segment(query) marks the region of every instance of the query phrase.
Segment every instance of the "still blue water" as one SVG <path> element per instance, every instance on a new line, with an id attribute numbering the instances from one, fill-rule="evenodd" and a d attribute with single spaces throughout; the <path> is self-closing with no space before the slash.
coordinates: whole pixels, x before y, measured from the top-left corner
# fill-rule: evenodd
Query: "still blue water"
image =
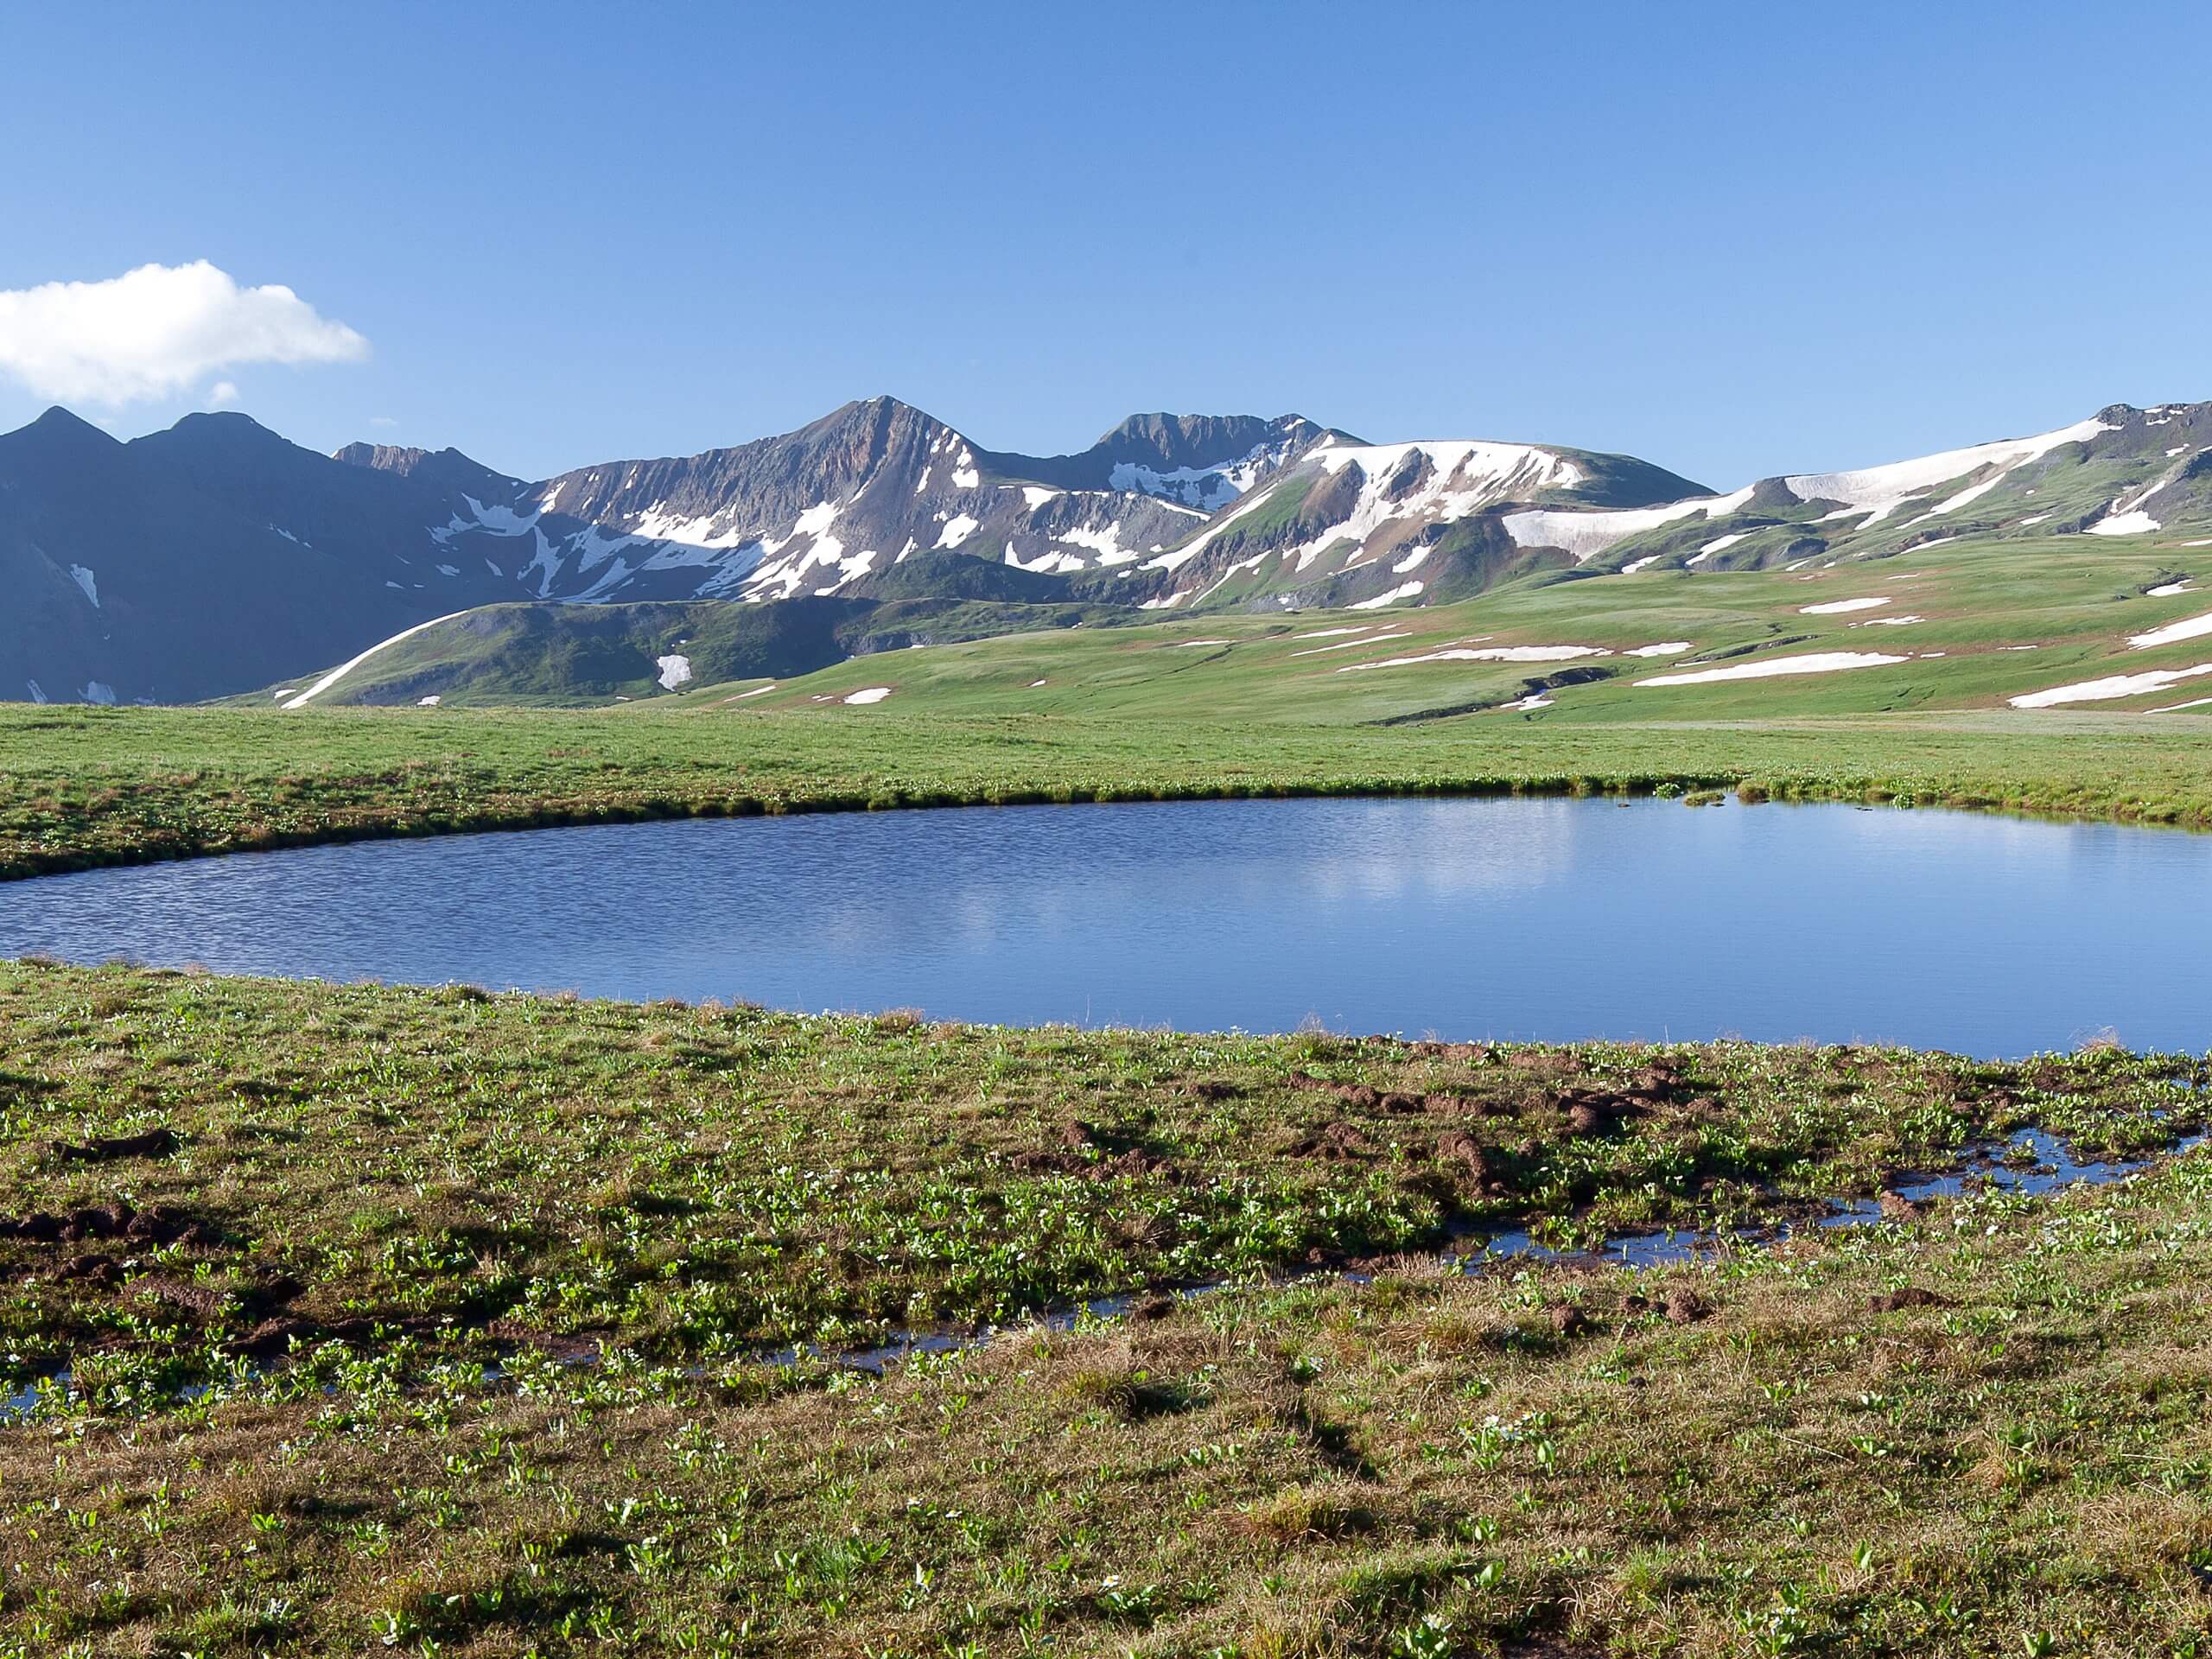
<path id="1" fill-rule="evenodd" d="M 0 887 L 0 954 L 201 964 L 226 972 L 569 989 L 596 996 L 741 999 L 804 1010 L 916 1007 L 938 1019 L 1279 1030 L 1316 1020 L 1331 1029 L 1465 1038 L 1884 1040 L 1994 1056 L 2069 1046 L 2108 1030 L 2133 1047 L 2206 1050 L 2212 1035 L 2212 838 L 2145 830 L 1844 806 L 1687 807 L 1661 801 L 1332 799 L 1021 808 L 620 825 L 334 847 L 73 875 Z"/>

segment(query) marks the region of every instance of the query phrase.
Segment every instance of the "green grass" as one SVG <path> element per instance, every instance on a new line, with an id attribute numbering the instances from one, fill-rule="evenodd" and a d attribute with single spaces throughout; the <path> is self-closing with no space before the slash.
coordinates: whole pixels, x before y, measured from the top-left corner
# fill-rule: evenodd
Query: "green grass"
<path id="1" fill-rule="evenodd" d="M 0 1240 L 7 1362 L 16 1377 L 71 1362 L 75 1393 L 0 1435 L 0 1654 L 879 1654 L 2196 1653 L 2212 1562 L 2210 1159 L 2172 1160 L 2129 1186 L 2051 1201 L 1970 1195 L 1916 1217 L 1640 1277 L 1568 1264 L 1461 1275 L 1427 1256 L 1446 1225 L 1535 1217 L 1561 1243 L 1605 1229 L 1745 1221 L 1943 1161 L 1973 1139 L 2039 1121 L 2088 1152 L 2152 1151 L 2203 1119 L 2205 1065 L 2103 1050 L 1999 1065 L 1896 1051 L 1704 1046 L 1446 1051 L 1346 1039 L 997 1030 L 372 987 L 341 988 L 26 963 L 0 968 L 6 1211 L 61 1212 L 119 1199 L 198 1220 L 189 1239 Z M 867 1339 L 888 1322 L 1010 1320 L 1065 1298 L 1231 1273 L 1245 1287 L 865 1375 L 760 1357 L 755 1342 Z M 161 1125 L 178 1137 L 168 1154 L 86 1163 L 54 1147 Z M 1595 1128 L 1567 1121 L 1570 1089 L 1647 1095 Z M 1354 1256 L 1375 1281 L 1268 1284 L 1261 1274 Z M 271 1376 L 227 1357 L 257 1331 L 291 1351 Z M 1891 1313 L 1867 1300 L 1904 1284 L 1944 1300 Z M 1300 1084 L 1300 1073 L 1379 1091 L 1351 1099 Z"/>
<path id="2" fill-rule="evenodd" d="M 885 706 L 773 711 L 696 704 L 608 711 L 336 710 L 295 715 L 225 709 L 130 710 L 0 706 L 0 876 L 344 839 L 633 818 L 1024 802 L 1351 793 L 1629 791 L 1747 785 L 1746 795 L 1978 806 L 2199 826 L 2212 824 L 2212 754 L 2190 716 L 1990 712 L 1574 726 L 1485 717 L 1390 728 L 1032 713 L 938 715 Z"/>
<path id="3" fill-rule="evenodd" d="M 2090 1153 L 2148 1154 L 2205 1119 L 2206 1062 L 2101 1051 L 2001 1065 L 1892 1050 L 1702 1046 L 1447 1050 L 1342 1039 L 936 1027 L 900 1014 L 852 1019 L 18 963 L 0 965 L 0 1215 L 75 1217 L 76 1239 L 0 1236 L 0 1372 L 17 1383 L 67 1364 L 74 1389 L 0 1433 L 0 1658 L 133 1654 L 1319 1655 L 2204 1654 L 2212 1589 L 2211 1159 L 2167 1160 L 2128 1186 L 2047 1202 L 1978 1194 L 1884 1225 L 1634 1278 L 1566 1264 L 1463 1275 L 1435 1255 L 1465 1233 L 1522 1224 L 1560 1244 L 1648 1227 L 1767 1224 L 2031 1122 Z M 645 817 L 1179 796 L 1680 790 L 1984 807 L 2212 827 L 2212 749 L 2196 715 L 2009 711 L 2003 698 L 2045 684 L 2212 657 L 2212 643 L 2131 653 L 2121 640 L 2206 603 L 2139 596 L 2174 556 L 2063 546 L 2032 562 L 1936 550 L 1909 628 L 1854 630 L 1798 606 L 1885 587 L 1877 570 L 1531 582 L 1427 613 L 1199 619 L 877 654 L 742 699 L 737 684 L 616 709 L 0 709 L 0 874 L 359 837 Z M 1808 649 L 1933 650 L 1897 668 L 1732 687 L 1636 688 L 1645 669 L 1560 690 L 1548 710 L 1479 713 L 1547 670 L 1447 662 L 1338 673 L 1340 664 L 1470 640 L 1768 650 Z M 870 1377 L 767 1350 L 990 1322 L 1017 1326 L 980 1348 Z M 1025 1322 L 1081 1299 L 1227 1278 L 1230 1290 L 1058 1331 Z M 61 1149 L 160 1128 L 176 1141 L 156 1154 L 88 1162 Z M 1313 658 L 1292 634 L 1357 626 L 1406 637 Z M 143 1218 L 135 1237 L 85 1215 L 122 1201 Z M 1879 1310 L 1868 1299 L 1904 1285 L 1942 1300 Z M 1637 1103 L 1578 1119 L 1576 1089 Z"/>
<path id="4" fill-rule="evenodd" d="M 640 817 L 995 803 L 1269 794 L 1613 791 L 1746 786 L 1749 798 L 1895 800 L 2212 826 L 2212 715 L 2151 711 L 2185 701 L 2196 683 L 2077 709 L 2015 711 L 2006 698 L 2056 684 L 2212 659 L 2204 639 L 2138 652 L 2126 637 L 2202 613 L 2202 593 L 2151 600 L 2143 592 L 2190 557 L 2172 549 L 2085 548 L 2075 536 L 2045 543 L 1947 547 L 1827 570 L 1601 575 L 1520 582 L 1476 601 L 1423 611 L 1206 616 L 1129 627 L 1049 630 L 868 654 L 794 680 L 705 686 L 615 708 L 87 709 L 0 705 L 0 876 L 344 838 Z M 1696 658 L 1725 664 L 1838 649 L 1911 656 L 1907 663 L 1821 676 L 1683 686 L 1637 685 Z M 1544 664 L 1434 660 L 1382 665 L 1445 650 L 1546 644 L 1603 646 L 1612 656 Z M 1802 606 L 1878 594 L 1921 623 L 1853 627 L 1864 615 L 1806 616 Z M 1581 677 L 1534 711 L 1499 706 L 1560 675 Z M 1694 648 L 1675 659 L 1627 657 L 1636 646 L 1678 640 Z M 842 701 L 872 686 L 890 695 L 868 707 Z M 387 668 L 417 675 L 403 650 Z"/>
<path id="5" fill-rule="evenodd" d="M 2126 638 L 2212 608 L 2207 589 L 2152 600 L 2143 592 L 2200 556 L 2172 549 L 2117 550 L 2093 537 L 2021 543 L 1965 543 L 1832 569 L 1545 574 L 1512 582 L 1471 601 L 1433 607 L 1272 616 L 1211 614 L 1144 627 L 990 639 L 920 652 L 857 658 L 747 700 L 767 709 L 806 709 L 866 685 L 890 686 L 892 707 L 937 715 L 1048 714 L 1062 717 L 1170 717 L 1254 723 L 1356 724 L 1491 705 L 1461 725 L 1573 726 L 1995 709 L 2011 696 L 2120 672 L 2192 666 L 2212 659 L 2206 639 L 2136 651 Z M 1661 688 L 1636 683 L 1677 670 L 1678 661 L 1620 655 L 1642 645 L 1687 642 L 1681 662 L 1856 651 L 1909 658 L 1899 664 L 1802 677 Z M 1606 648 L 1613 656 L 1545 664 L 1437 661 L 1374 665 L 1446 649 L 1572 645 Z M 1599 677 L 1555 692 L 1554 706 L 1531 718 L 1495 707 L 1520 697 L 1530 683 L 1572 668 Z M 2141 713 L 2189 700 L 2183 685 L 2093 706 Z M 1802 607 L 1870 596 L 1891 601 L 1877 610 L 1815 616 Z M 2159 715 L 2201 734 L 2203 715 Z M 1881 615 L 1924 619 L 1904 626 L 1869 624 Z M 1343 629 L 1395 636 L 1371 645 Z"/>
<path id="6" fill-rule="evenodd" d="M 905 1326 L 1016 1319 L 1096 1295 L 1435 1246 L 1454 1231 L 1534 1225 L 1560 1242 L 1727 1217 L 1783 1216 L 1821 1197 L 1872 1192 L 1885 1170 L 1942 1162 L 1963 1145 L 2038 1122 L 2102 1151 L 2160 1145 L 2201 1115 L 2195 1062 L 2101 1056 L 2003 1066 L 1891 1050 L 1828 1051 L 1733 1044 L 1664 1052 L 1681 1077 L 1603 1135 L 1572 1124 L 1562 1090 L 1633 1090 L 1662 1051 L 1613 1046 L 1436 1055 L 1395 1040 L 930 1026 L 906 1014 L 815 1019 L 750 1008 L 566 1001 L 457 988 L 410 989 L 0 964 L 0 1012 L 10 1033 L 0 1215 L 69 1215 L 115 1199 L 191 1214 L 223 1245 L 179 1258 L 236 1302 L 220 1334 L 242 1338 L 282 1281 L 287 1313 L 329 1323 L 370 1317 L 474 1349 L 502 1338 L 606 1340 L 670 1357 L 726 1357 L 761 1344 L 880 1342 Z M 105 1282 L 43 1276 L 55 1244 L 0 1240 L 28 1276 L 0 1319 L 0 1377 L 18 1380 L 111 1351 L 128 1378 L 205 1363 L 208 1328 L 151 1325 Z M 185 1143 L 167 1157 L 89 1165 L 54 1149 L 158 1127 Z M 1312 1077 L 1379 1091 L 1352 1101 L 1313 1085 Z"/>

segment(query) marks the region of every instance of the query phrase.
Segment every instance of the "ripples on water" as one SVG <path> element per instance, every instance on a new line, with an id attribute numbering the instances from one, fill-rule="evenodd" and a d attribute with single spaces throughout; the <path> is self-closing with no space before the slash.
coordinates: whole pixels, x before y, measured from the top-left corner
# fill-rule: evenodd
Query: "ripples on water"
<path id="1" fill-rule="evenodd" d="M 1281 1030 L 1313 1019 L 1334 1029 L 1469 1039 L 1861 1039 L 2006 1056 L 2071 1046 L 2108 1029 L 2133 1047 L 2204 1050 L 2212 1028 L 2212 838 L 2141 829 L 1829 805 L 1700 808 L 1649 800 L 1322 799 L 1024 808 L 659 823 L 340 846 L 74 875 L 0 887 L 0 953 L 204 963 L 219 971 L 486 984 L 635 998 L 741 999 L 804 1010 L 918 1007 L 937 1019 Z"/>

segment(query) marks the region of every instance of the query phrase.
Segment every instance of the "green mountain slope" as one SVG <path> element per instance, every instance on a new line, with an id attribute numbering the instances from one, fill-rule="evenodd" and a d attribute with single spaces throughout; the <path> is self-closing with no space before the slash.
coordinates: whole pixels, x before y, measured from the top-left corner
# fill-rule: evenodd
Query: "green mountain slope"
<path id="1" fill-rule="evenodd" d="M 688 694 L 699 686 L 795 677 L 851 659 L 995 636 L 1105 625 L 1121 614 L 1067 601 L 1038 602 L 923 595 L 911 598 L 829 597 L 757 603 L 723 601 L 595 605 L 505 604 L 477 608 L 408 632 L 340 667 L 231 701 L 301 708 L 385 704 L 596 704 Z"/>
<path id="2" fill-rule="evenodd" d="M 1991 708 L 2160 711 L 2181 732 L 2196 730 L 2192 702 L 2212 710 L 2212 547 L 2071 536 L 2018 542 L 1967 538 L 1904 559 L 1797 570 L 1548 570 L 1516 578 L 1474 600 L 1421 608 L 1190 617 L 1129 627 L 982 640 L 838 664 L 760 695 L 764 708 L 826 706 L 860 689 L 884 688 L 881 702 L 912 713 L 1385 723 L 1438 719 L 1548 723 L 1736 720 L 1792 715 Z"/>

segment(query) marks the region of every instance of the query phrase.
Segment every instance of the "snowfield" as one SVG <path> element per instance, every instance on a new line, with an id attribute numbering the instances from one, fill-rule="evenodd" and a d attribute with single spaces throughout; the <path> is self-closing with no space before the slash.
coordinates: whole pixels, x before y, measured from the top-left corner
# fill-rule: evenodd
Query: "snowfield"
<path id="1" fill-rule="evenodd" d="M 1906 503 L 1921 500 L 1938 484 L 1986 472 L 1988 475 L 1941 500 L 1909 522 L 1916 524 L 1948 514 L 1982 498 L 2013 473 L 2069 443 L 2083 442 L 2115 428 L 2092 417 L 2052 432 L 1944 452 L 1863 469 L 1784 476 L 1781 481 L 1799 502 L 1839 502 L 1820 522 L 1859 518 L 1861 529 L 1882 521 Z M 1726 495 L 1693 499 L 1665 505 L 1622 510 L 1540 510 L 1506 514 L 1503 525 L 1518 546 L 1559 547 L 1583 563 L 1626 538 L 1701 514 L 1709 523 L 1732 515 L 1747 505 L 1756 486 L 1751 485 Z M 1753 532 L 1728 532 L 1704 543 L 1691 563 L 1700 563 Z M 1623 574 L 1643 569 L 1662 556 L 1655 555 L 1631 561 Z"/>
<path id="2" fill-rule="evenodd" d="M 1843 652 L 1809 654 L 1726 667 L 1675 673 L 1635 681 L 1637 687 L 1665 687 L 1823 673 L 1903 664 L 1911 659 L 1906 657 L 1870 652 Z"/>
<path id="3" fill-rule="evenodd" d="M 465 610 L 420 623 L 376 644 L 327 673 L 307 689 L 281 703 L 280 708 L 289 710 L 300 709 L 340 681 L 359 665 L 386 649 L 427 630 L 469 613 Z"/>
<path id="4" fill-rule="evenodd" d="M 1363 547 L 1377 531 L 1395 520 L 1452 523 L 1499 503 L 1575 486 L 1585 478 L 1582 469 L 1566 457 L 1532 445 L 1454 439 L 1384 445 L 1324 444 L 1306 459 L 1332 479 L 1355 465 L 1361 474 L 1361 487 L 1349 513 L 1308 541 L 1285 551 L 1301 571 L 1335 543 L 1348 540 Z"/>
<path id="5" fill-rule="evenodd" d="M 1728 495 L 1697 498 L 1655 507 L 1612 510 L 1542 509 L 1506 514 L 1502 523 L 1517 546 L 1560 547 L 1582 563 L 1601 553 L 1622 539 L 1701 514 L 1709 521 L 1730 516 L 1750 501 L 1753 487 L 1748 486 Z M 1637 561 L 1632 568 L 1640 569 L 1649 561 Z"/>
<path id="6" fill-rule="evenodd" d="M 2152 648 L 2198 638 L 2212 633 L 2212 613 L 2174 622 L 2151 631 L 2128 637 L 2130 645 L 2138 649 Z"/>
<path id="7" fill-rule="evenodd" d="M 1784 476 L 1783 483 L 1800 501 L 1832 500 L 1843 505 L 1831 518 L 1867 514 L 1867 523 L 1879 522 L 1902 504 L 1936 486 L 1992 467 L 2002 469 L 1996 477 L 1954 495 L 1923 517 L 1936 516 L 1968 504 L 1985 493 L 2005 475 L 2066 444 L 2088 442 L 2101 432 L 2118 429 L 2093 417 L 2059 429 L 2033 436 L 1979 445 L 1859 470 Z"/>
<path id="8" fill-rule="evenodd" d="M 1416 596 L 1424 590 L 1424 583 L 1419 580 L 1413 580 L 1375 597 L 1355 603 L 1347 608 L 1354 610 L 1378 609 L 1394 603 L 1402 599 Z"/>
<path id="9" fill-rule="evenodd" d="M 1479 648 L 1446 648 L 1427 653 L 1344 665 L 1338 670 L 1338 673 L 1436 662 L 1476 662 L 1534 663 L 1573 660 L 1584 658 L 1609 656 L 1613 653 L 1605 648 L 1580 645 L 1528 645 Z"/>
<path id="10" fill-rule="evenodd" d="M 2042 709 L 2075 702 L 2115 700 L 2165 690 L 2171 686 L 2212 672 L 2212 663 L 2186 668 L 2115 676 L 2062 686 L 2010 698 L 2011 706 L 2021 709 Z"/>

